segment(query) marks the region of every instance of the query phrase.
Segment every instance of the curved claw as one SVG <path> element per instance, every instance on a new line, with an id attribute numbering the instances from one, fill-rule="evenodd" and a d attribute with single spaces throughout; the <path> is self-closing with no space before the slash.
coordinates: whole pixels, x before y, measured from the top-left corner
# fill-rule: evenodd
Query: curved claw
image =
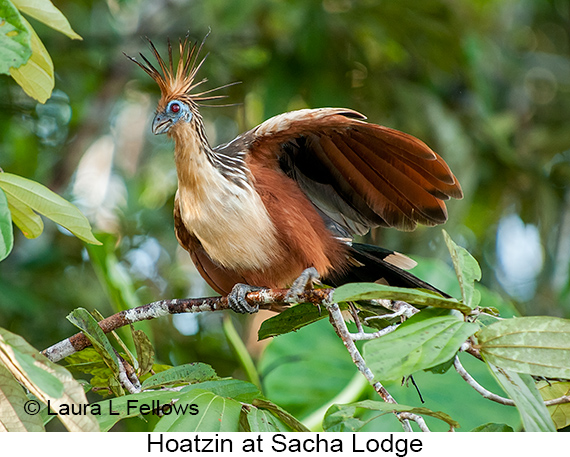
<path id="1" fill-rule="evenodd" d="M 231 309 L 235 312 L 243 314 L 250 314 L 255 313 L 259 311 L 259 305 L 252 306 L 247 302 L 246 297 L 249 292 L 254 292 L 263 289 L 262 287 L 252 286 L 246 284 L 238 283 L 232 288 L 231 292 L 227 295 L 228 303 Z"/>
<path id="2" fill-rule="evenodd" d="M 313 266 L 304 270 L 298 278 L 294 281 L 286 295 L 285 302 L 293 304 L 302 302 L 301 297 L 302 293 L 313 288 L 313 284 L 320 283 L 320 276 L 318 272 Z"/>

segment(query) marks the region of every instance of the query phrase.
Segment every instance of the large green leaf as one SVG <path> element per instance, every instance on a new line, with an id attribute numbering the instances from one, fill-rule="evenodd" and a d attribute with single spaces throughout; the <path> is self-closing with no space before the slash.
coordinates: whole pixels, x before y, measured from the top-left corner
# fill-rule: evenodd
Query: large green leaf
<path id="1" fill-rule="evenodd" d="M 74 32 L 66 18 L 58 8 L 56 8 L 50 0 L 11 0 L 20 11 L 26 14 L 73 39 L 83 39 L 75 32 Z"/>
<path id="2" fill-rule="evenodd" d="M 22 17 L 18 11 L 10 1 L 2 1 L 0 4 L 0 18 L 2 19 L 0 27 L 0 74 L 10 74 L 10 68 L 17 68 L 26 63 L 32 54 L 31 41 L 31 34 L 26 26 Z"/>
<path id="3" fill-rule="evenodd" d="M 96 244 L 101 244 L 92 234 L 91 227 L 86 217 L 72 204 L 37 182 L 9 173 L 0 173 L 0 187 L 6 194 L 8 201 L 12 206 L 25 205 L 37 212 L 45 216 L 64 227 L 76 236 L 87 243 Z"/>
<path id="4" fill-rule="evenodd" d="M 400 300 L 414 305 L 434 307 L 448 309 L 456 309 L 467 314 L 471 312 L 471 308 L 453 298 L 447 298 L 433 292 L 426 290 L 403 288 L 394 287 L 375 283 L 351 283 L 339 287 L 334 291 L 332 299 L 335 303 L 351 301 L 379 299 Z"/>
<path id="5" fill-rule="evenodd" d="M 513 372 L 496 366 L 491 363 L 488 363 L 492 373 L 508 395 L 515 403 L 522 420 L 525 431 L 530 432 L 556 431 L 554 424 L 549 414 L 537 389 L 534 381 L 530 375 Z"/>
<path id="6" fill-rule="evenodd" d="M 116 423 L 123 419 L 133 417 L 159 414 L 159 409 L 176 401 L 180 396 L 180 392 L 166 391 L 152 391 L 148 392 L 143 392 L 133 395 L 128 395 L 93 403 L 90 410 L 96 412 L 96 417 L 102 432 L 110 430 Z"/>
<path id="7" fill-rule="evenodd" d="M 7 257 L 13 248 L 13 234 L 12 219 L 6 196 L 2 190 L 0 190 L 0 261 Z"/>
<path id="8" fill-rule="evenodd" d="M 88 403 L 82 386 L 76 381 L 66 369 L 48 360 L 19 336 L 0 328 L 0 361 L 26 389 L 44 404 L 50 403 L 52 410 L 59 415 L 60 420 L 69 431 L 99 431 L 98 423 L 93 416 L 89 414 L 76 415 L 72 414 L 65 414 L 65 410 L 83 410 Z"/>
<path id="9" fill-rule="evenodd" d="M 356 416 L 356 410 L 360 408 L 379 412 L 381 415 L 394 412 L 407 412 L 424 416 L 430 416 L 441 420 L 447 423 L 452 427 L 457 428 L 461 426 L 448 415 L 439 411 L 435 412 L 427 408 L 421 407 L 414 407 L 398 404 L 393 404 L 377 401 L 367 400 L 357 402 L 343 405 L 334 404 L 326 412 L 323 422 L 323 430 L 331 432 L 342 432 L 347 431 L 352 432 L 359 431 L 363 426 L 367 424 L 370 420 L 365 421 Z"/>
<path id="10" fill-rule="evenodd" d="M 97 417 L 103 431 L 109 430 L 115 423 L 122 419 L 139 415 L 142 409 L 147 414 L 157 414 L 156 408 L 160 406 L 165 414 L 156 427 L 154 431 L 204 431 L 208 432 L 248 430 L 263 431 L 307 431 L 307 429 L 285 410 L 261 397 L 261 393 L 253 384 L 233 379 L 223 379 L 190 384 L 178 391 L 149 391 L 100 402 L 93 407 L 101 411 L 101 417 Z M 203 369 L 202 363 L 195 367 Z"/>
<path id="11" fill-rule="evenodd" d="M 163 417 L 154 429 L 155 432 L 234 432 L 239 431 L 240 414 L 242 409 L 242 405 L 239 401 L 229 398 L 217 395 L 212 392 L 197 388 L 187 392 L 181 392 L 178 397 L 178 402 L 173 405 L 173 412 Z M 184 414 L 176 413 L 175 409 L 177 406 L 181 407 L 195 405 L 195 409 L 199 412 L 196 414 Z"/>
<path id="12" fill-rule="evenodd" d="M 364 346 L 364 358 L 377 379 L 384 381 L 391 380 L 397 380 L 416 371 L 430 368 L 448 361 L 454 356 L 465 341 L 479 329 L 478 325 L 464 322 L 462 318 L 445 310 L 428 308 L 415 315 L 403 324 L 395 331 L 380 338 L 367 342 Z"/>
<path id="13" fill-rule="evenodd" d="M 460 287 L 463 300 L 464 303 L 471 308 L 475 308 L 478 304 L 480 300 L 480 296 L 479 291 L 475 289 L 475 281 L 481 280 L 481 269 L 477 262 L 466 249 L 457 245 L 450 237 L 444 229 L 443 232 L 444 238 L 450 253 Z"/>
<path id="14" fill-rule="evenodd" d="M 48 52 L 39 37 L 28 22 L 23 18 L 21 19 L 31 33 L 31 39 L 30 43 L 32 54 L 27 62 L 19 67 L 10 69 L 10 74 L 13 78 L 29 96 L 37 100 L 41 103 L 45 103 L 50 96 L 55 85 L 53 62 Z"/>
<path id="15" fill-rule="evenodd" d="M 533 316 L 507 319 L 496 322 L 481 330 L 476 334 L 482 357 L 495 365 L 514 371 L 539 376 L 570 379 L 570 320 L 544 316 Z"/>

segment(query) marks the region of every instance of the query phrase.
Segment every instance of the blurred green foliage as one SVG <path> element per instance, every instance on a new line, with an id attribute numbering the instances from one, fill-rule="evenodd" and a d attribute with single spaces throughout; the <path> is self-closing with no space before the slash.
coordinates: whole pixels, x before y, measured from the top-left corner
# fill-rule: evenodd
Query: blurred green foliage
<path id="1" fill-rule="evenodd" d="M 35 103 L 8 76 L 0 76 L 0 168 L 40 182 L 77 204 L 90 219 L 105 246 L 85 249 L 80 242 L 49 222 L 42 237 L 30 241 L 17 232 L 13 253 L 0 264 L 0 325 L 25 337 L 34 347 L 43 348 L 75 332 L 64 317 L 74 308 L 98 309 L 105 316 L 126 307 L 160 299 L 211 294 L 175 240 L 171 214 L 176 181 L 170 140 L 151 136 L 149 125 L 157 97 L 155 84 L 121 54 L 149 53 L 143 37 L 148 36 L 163 51 L 167 37 L 175 40 L 188 34 L 199 41 L 211 29 L 205 48 L 210 55 L 201 72 L 212 87 L 238 80 L 244 83 L 227 89 L 229 103 L 242 103 L 237 107 L 203 109 L 211 144 L 222 142 L 278 113 L 303 107 L 345 106 L 366 114 L 369 120 L 419 136 L 446 159 L 462 184 L 466 199 L 449 203 L 448 233 L 478 259 L 483 271 L 482 284 L 513 301 L 517 313 L 570 317 L 570 128 L 570 4 L 563 0 L 384 1 L 378 0 L 253 0 L 163 1 L 137 0 L 55 2 L 84 41 L 73 41 L 30 19 L 54 61 L 56 90 L 45 104 Z M 168 317 L 149 324 L 158 362 L 176 365 L 198 361 L 210 363 L 220 376 L 244 377 L 222 330 L 222 315 Z M 377 230 L 366 239 L 417 257 L 449 260 L 439 228 L 421 228 L 412 233 Z M 285 369 L 295 353 L 279 356 L 284 339 L 300 337 L 301 332 L 277 338 L 262 355 L 262 382 L 267 392 L 282 392 L 272 374 Z M 429 407 L 434 397 L 463 398 L 457 379 L 448 385 L 438 375 L 424 374 Z M 350 378 L 349 360 L 313 396 L 315 405 L 334 393 L 334 378 L 340 391 Z M 416 272 L 440 288 L 449 287 L 450 268 L 420 268 Z M 264 349 L 254 344 L 257 321 L 246 317 L 235 322 L 255 355 Z M 269 397 L 295 414 L 306 415 L 306 399 Z M 478 420 L 462 426 L 465 431 L 489 419 L 488 402 L 479 401 L 471 417 Z M 394 395 L 405 404 L 414 389 L 398 388 Z M 455 401 L 444 410 L 454 418 Z M 136 418 L 124 424 L 136 428 Z"/>

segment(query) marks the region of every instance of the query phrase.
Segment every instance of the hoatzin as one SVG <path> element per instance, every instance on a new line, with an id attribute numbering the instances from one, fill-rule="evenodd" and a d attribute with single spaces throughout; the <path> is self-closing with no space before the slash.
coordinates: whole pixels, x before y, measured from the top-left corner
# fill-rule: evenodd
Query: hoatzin
<path id="1" fill-rule="evenodd" d="M 210 94 L 216 89 L 193 93 L 206 79 L 195 82 L 196 75 L 205 59 L 198 60 L 202 45 L 180 40 L 178 65 L 173 64 L 172 47 L 168 42 L 168 61 L 164 60 L 151 41 L 150 46 L 158 64 L 158 69 L 141 54 L 142 62 L 129 57 L 157 82 L 162 95 L 151 127 L 154 134 L 167 134 L 174 139 L 178 187 L 174 205 L 175 230 L 178 241 L 189 253 L 197 269 L 212 288 L 228 298 L 233 310 L 252 313 L 258 310 L 245 300 L 247 292 L 263 287 L 282 288 L 291 286 L 287 300 L 294 303 L 298 294 L 320 277 L 324 283 L 336 286 L 350 281 L 377 281 L 401 287 L 437 289 L 404 270 L 415 264 L 410 258 L 386 249 L 352 242 L 352 235 L 366 233 L 370 228 L 380 226 L 411 230 L 419 223 L 430 226 L 442 223 L 448 218 L 444 200 L 463 197 L 461 187 L 444 160 L 420 140 L 399 131 L 365 122 L 365 116 L 351 109 L 337 108 L 304 109 L 275 116 L 227 143 L 214 147 L 209 146 L 199 108 L 200 102 L 222 97 Z"/>

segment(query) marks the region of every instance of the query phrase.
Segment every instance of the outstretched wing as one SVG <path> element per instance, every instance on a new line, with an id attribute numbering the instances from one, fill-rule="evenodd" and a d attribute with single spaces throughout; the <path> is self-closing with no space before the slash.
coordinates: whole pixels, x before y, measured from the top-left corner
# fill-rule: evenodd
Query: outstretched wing
<path id="1" fill-rule="evenodd" d="M 334 108 L 323 108 L 294 111 L 273 117 L 231 142 L 215 149 L 231 154 L 233 150 L 247 153 L 246 160 L 261 161 L 267 166 L 279 167 L 290 177 L 295 180 L 331 226 L 342 234 L 365 234 L 371 227 L 382 226 L 395 227 L 402 230 L 413 230 L 418 223 L 431 226 L 446 222 L 447 212 L 444 201 L 450 198 L 463 198 L 462 190 L 457 180 L 443 159 L 417 138 L 393 129 L 365 122 L 365 116 L 353 110 Z"/>

